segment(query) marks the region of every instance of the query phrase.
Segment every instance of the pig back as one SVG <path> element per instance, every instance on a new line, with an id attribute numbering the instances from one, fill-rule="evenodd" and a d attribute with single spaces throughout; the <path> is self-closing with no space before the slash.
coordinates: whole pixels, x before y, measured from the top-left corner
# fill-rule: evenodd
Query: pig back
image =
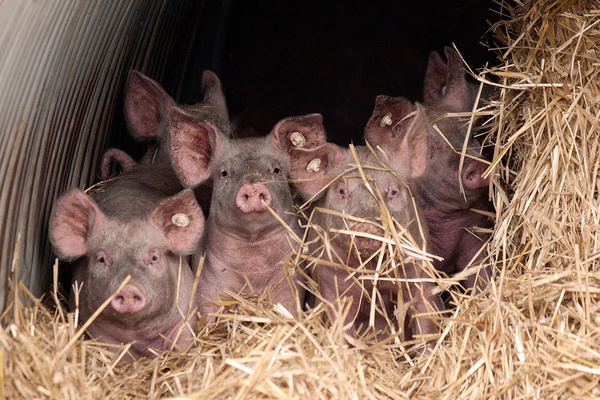
<path id="1" fill-rule="evenodd" d="M 139 165 L 128 171 L 108 180 L 99 183 L 91 188 L 88 193 L 97 203 L 101 210 L 109 217 L 125 219 L 144 219 L 154 208 L 158 203 L 166 197 L 173 196 L 182 190 L 183 186 L 170 166 L 158 165 Z"/>

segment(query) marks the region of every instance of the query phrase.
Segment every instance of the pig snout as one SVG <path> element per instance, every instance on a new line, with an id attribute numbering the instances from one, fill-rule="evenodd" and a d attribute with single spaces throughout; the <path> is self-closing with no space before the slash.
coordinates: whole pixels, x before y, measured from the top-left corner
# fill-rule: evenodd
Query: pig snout
<path id="1" fill-rule="evenodd" d="M 113 309 L 119 313 L 134 313 L 138 312 L 143 309 L 146 303 L 146 297 L 141 290 L 137 287 L 133 285 L 126 285 L 119 293 L 111 302 Z"/>
<path id="2" fill-rule="evenodd" d="M 474 190 L 483 188 L 489 186 L 489 177 L 484 178 L 483 174 L 487 168 L 487 164 L 484 163 L 477 160 L 472 160 L 466 167 L 463 171 L 462 176 L 463 185 L 468 188 Z"/>
<path id="3" fill-rule="evenodd" d="M 236 205 L 243 213 L 262 212 L 267 211 L 267 206 L 271 205 L 272 198 L 271 194 L 265 185 L 255 181 L 247 182 L 240 188 L 236 197 Z"/>
<path id="4" fill-rule="evenodd" d="M 361 236 L 354 236 L 354 244 L 359 252 L 373 252 L 377 250 L 381 247 L 382 242 L 376 239 L 369 238 Z M 366 223 L 360 223 L 355 226 L 354 229 L 355 232 L 373 234 L 371 235 L 381 236 L 382 232 L 376 226 Z"/>

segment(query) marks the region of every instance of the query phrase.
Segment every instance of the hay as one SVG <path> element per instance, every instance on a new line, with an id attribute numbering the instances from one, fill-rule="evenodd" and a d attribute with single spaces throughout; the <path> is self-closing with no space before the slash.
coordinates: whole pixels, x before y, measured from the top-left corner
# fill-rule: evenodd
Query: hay
<path id="1" fill-rule="evenodd" d="M 76 316 L 63 310 L 56 292 L 51 292 L 42 300 L 34 298 L 22 284 L 15 284 L 0 329 L 0 398 L 47 398 L 202 398 L 395 399 L 418 398 L 458 399 L 519 398 L 600 398 L 599 210 L 600 95 L 600 2 L 584 1 L 539 1 L 535 3 L 498 3 L 502 22 L 494 26 L 502 65 L 482 70 L 480 81 L 498 86 L 499 95 L 486 112 L 495 153 L 491 168 L 496 228 L 489 246 L 490 258 L 499 272 L 487 291 L 472 298 L 450 290 L 451 314 L 443 320 L 440 342 L 431 353 L 414 357 L 395 342 L 370 346 L 345 336 L 339 327 L 328 327 L 321 321 L 325 309 L 320 305 L 295 320 L 277 306 L 260 299 L 233 298 L 239 305 L 233 313 L 220 315 L 218 325 L 200 327 L 195 346 L 178 354 L 167 353 L 130 363 L 117 363 L 118 357 L 87 338 L 77 338 Z"/>

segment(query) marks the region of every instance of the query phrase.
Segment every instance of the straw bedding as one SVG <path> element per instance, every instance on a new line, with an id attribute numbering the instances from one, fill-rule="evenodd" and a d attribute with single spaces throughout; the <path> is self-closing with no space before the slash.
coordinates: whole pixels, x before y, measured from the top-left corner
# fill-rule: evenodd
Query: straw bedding
<path id="1" fill-rule="evenodd" d="M 441 321 L 441 336 L 435 350 L 421 356 L 409 351 L 399 339 L 373 346 L 344 336 L 339 327 L 324 325 L 322 304 L 294 320 L 286 311 L 261 299 L 233 298 L 238 305 L 233 312 L 219 316 L 219 325 L 199 327 L 196 346 L 177 354 L 169 353 L 131 363 L 118 363 L 118 357 L 82 335 L 74 314 L 65 312 L 56 289 L 40 300 L 32 297 L 24 286 L 13 282 L 12 300 L 4 313 L 0 333 L 0 398 L 285 398 L 338 399 L 469 398 L 600 398 L 600 305 L 598 175 L 600 171 L 600 3 L 596 1 L 545 1 L 497 3 L 502 20 L 494 28 L 500 65 L 482 70 L 477 79 L 498 88 L 497 98 L 483 113 L 490 133 L 488 139 L 495 150 L 491 167 L 492 185 L 490 192 L 496 208 L 495 229 L 487 250 L 498 273 L 487 291 L 472 298 L 450 288 L 447 303 L 452 312 Z M 441 279 L 442 287 L 447 288 L 453 281 Z"/>

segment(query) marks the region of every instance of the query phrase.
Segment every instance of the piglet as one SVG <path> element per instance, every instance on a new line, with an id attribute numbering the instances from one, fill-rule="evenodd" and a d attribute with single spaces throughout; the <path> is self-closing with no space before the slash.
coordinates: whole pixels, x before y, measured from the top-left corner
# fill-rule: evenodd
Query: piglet
<path id="1" fill-rule="evenodd" d="M 70 310 L 78 306 L 82 321 L 87 321 L 92 315 L 118 288 L 127 276 L 132 277 L 89 326 L 88 333 L 102 343 L 113 344 L 131 343 L 124 360 L 132 360 L 142 356 L 154 357 L 153 349 L 159 351 L 186 346 L 192 342 L 194 329 L 197 321 L 195 302 L 192 298 L 194 277 L 186 257 L 196 249 L 203 230 L 204 217 L 190 188 L 172 195 L 180 187 L 173 172 L 164 167 L 147 166 L 137 168 L 101 185 L 91 196 L 78 189 L 71 189 L 59 198 L 53 209 L 50 222 L 51 241 L 60 260 L 74 261 L 73 286 L 70 298 Z"/>
<path id="2" fill-rule="evenodd" d="M 292 155 L 292 178 L 305 199 L 315 198 L 315 209 L 311 218 L 313 228 L 307 241 L 309 248 L 309 259 L 313 259 L 309 271 L 318 286 L 318 294 L 333 306 L 341 297 L 348 297 L 352 303 L 343 323 L 351 328 L 350 333 L 356 335 L 375 333 L 378 339 L 382 340 L 398 330 L 400 323 L 404 326 L 405 340 L 437 332 L 435 316 L 444 307 L 438 295 L 433 293 L 435 284 L 418 262 L 407 258 L 390 257 L 387 248 L 382 242 L 383 238 L 390 239 L 389 233 L 400 228 L 416 248 L 426 252 L 429 247 L 428 232 L 420 211 L 413 202 L 408 188 L 401 178 L 415 177 L 424 172 L 427 161 L 423 156 L 428 137 L 417 130 L 414 135 L 408 136 L 391 151 L 391 164 L 398 172 L 382 165 L 383 154 L 376 154 L 368 146 L 355 146 L 355 156 L 351 151 L 330 143 L 311 148 L 295 149 Z M 401 303 L 408 304 L 407 319 L 398 322 L 396 306 Z M 325 246 L 317 239 L 324 236 L 329 238 Z M 379 261 L 383 266 L 377 272 Z M 356 168 L 359 164 L 364 175 Z M 376 273 L 381 274 L 376 281 Z"/>
<path id="3" fill-rule="evenodd" d="M 437 269 L 451 275 L 465 270 L 468 266 L 481 264 L 487 256 L 482 247 L 490 236 L 473 228 L 490 228 L 488 217 L 472 209 L 490 211 L 491 205 L 485 194 L 489 184 L 489 178 L 482 176 L 488 164 L 480 159 L 480 144 L 471 135 L 467 140 L 466 157 L 460 162 L 469 122 L 446 113 L 470 112 L 476 98 L 475 87 L 466 81 L 462 63 L 457 53 L 446 47 L 447 64 L 440 63 L 440 56 L 432 56 L 426 77 L 425 90 L 426 104 L 414 106 L 407 99 L 378 96 L 373 113 L 365 129 L 365 139 L 374 145 L 383 145 L 401 141 L 407 135 L 414 135 L 418 129 L 429 135 L 429 145 L 422 154 L 429 160 L 425 171 L 421 176 L 409 178 L 408 182 L 429 226 L 433 253 L 442 258 L 434 263 Z M 465 288 L 476 292 L 484 289 L 491 278 L 491 266 L 486 265 L 468 276 L 463 283 Z M 407 124 L 407 118 L 415 109 L 419 110 L 419 123 Z M 445 73 L 439 72 L 445 66 Z"/>
<path id="4" fill-rule="evenodd" d="M 249 295 L 260 295 L 265 293 L 272 302 L 282 304 L 292 315 L 296 315 L 304 297 L 304 289 L 299 283 L 301 279 L 286 263 L 298 249 L 298 238 L 301 234 L 288 182 L 290 167 L 288 155 L 292 147 L 317 144 L 324 133 L 314 131 L 312 121 L 323 119 L 317 114 L 287 118 L 279 122 L 268 136 L 260 138 L 229 139 L 219 133 L 215 126 L 200 122 L 177 110 L 172 110 L 171 117 L 170 147 L 173 166 L 186 186 L 193 187 L 208 179 L 212 180 L 214 185 L 209 215 L 201 245 L 194 258 L 192 267 L 196 268 L 200 257 L 206 255 L 202 270 L 198 294 L 201 314 L 213 313 L 219 308 L 214 304 L 227 291 Z"/>

